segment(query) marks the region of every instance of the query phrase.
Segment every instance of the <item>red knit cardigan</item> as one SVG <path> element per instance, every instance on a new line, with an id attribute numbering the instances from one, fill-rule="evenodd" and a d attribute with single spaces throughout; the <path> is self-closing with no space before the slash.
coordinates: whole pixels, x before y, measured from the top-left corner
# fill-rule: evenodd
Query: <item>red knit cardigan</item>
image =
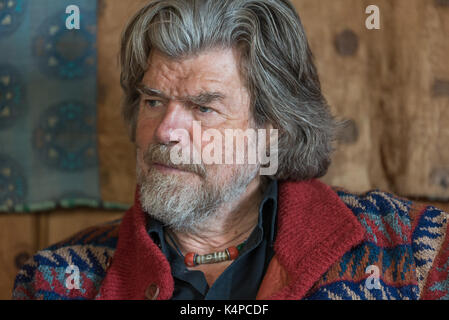
<path id="1" fill-rule="evenodd" d="M 275 254 L 270 263 L 257 295 L 257 299 L 301 299 L 326 271 L 348 251 L 364 239 L 365 231 L 352 212 L 331 188 L 318 180 L 314 179 L 297 183 L 281 183 L 279 187 L 277 235 L 274 248 Z M 147 288 L 153 288 L 154 298 L 161 300 L 171 298 L 174 288 L 174 283 L 169 263 L 159 248 L 151 239 L 146 230 L 144 213 L 140 205 L 138 194 L 136 193 L 135 205 L 126 213 L 120 226 L 118 242 L 114 256 L 96 299 L 147 299 Z"/>

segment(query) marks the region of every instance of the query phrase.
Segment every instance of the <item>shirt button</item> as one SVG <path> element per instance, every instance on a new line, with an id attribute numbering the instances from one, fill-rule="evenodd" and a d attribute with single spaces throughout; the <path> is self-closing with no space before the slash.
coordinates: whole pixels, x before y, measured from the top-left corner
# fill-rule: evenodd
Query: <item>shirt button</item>
<path id="1" fill-rule="evenodd" d="M 145 292 L 145 297 L 149 300 L 156 300 L 159 294 L 159 288 L 155 283 L 151 283 L 147 288 Z"/>

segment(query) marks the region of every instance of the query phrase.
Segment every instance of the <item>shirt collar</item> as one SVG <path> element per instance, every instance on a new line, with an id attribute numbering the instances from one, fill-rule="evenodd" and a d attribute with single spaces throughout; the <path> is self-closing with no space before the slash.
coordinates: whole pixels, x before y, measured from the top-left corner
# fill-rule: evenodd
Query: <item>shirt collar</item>
<path id="1" fill-rule="evenodd" d="M 276 231 L 277 203 L 278 205 L 278 184 L 277 180 L 271 180 L 269 183 L 267 188 L 264 193 L 262 201 L 259 208 L 259 226 L 262 227 L 262 223 L 266 221 L 266 225 L 270 228 L 261 228 L 264 230 L 269 231 L 269 242 L 271 246 L 274 242 Z"/>

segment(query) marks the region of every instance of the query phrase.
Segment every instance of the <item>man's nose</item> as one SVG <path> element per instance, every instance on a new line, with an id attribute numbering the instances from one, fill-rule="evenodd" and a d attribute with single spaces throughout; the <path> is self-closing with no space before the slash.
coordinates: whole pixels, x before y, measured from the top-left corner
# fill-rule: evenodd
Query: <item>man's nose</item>
<path id="1" fill-rule="evenodd" d="M 155 134 L 158 142 L 165 145 L 181 143 L 182 146 L 186 145 L 190 142 L 186 141 L 186 134 L 190 134 L 190 128 L 192 127 L 193 119 L 190 112 L 181 103 L 174 101 L 170 101 L 167 106 Z"/>

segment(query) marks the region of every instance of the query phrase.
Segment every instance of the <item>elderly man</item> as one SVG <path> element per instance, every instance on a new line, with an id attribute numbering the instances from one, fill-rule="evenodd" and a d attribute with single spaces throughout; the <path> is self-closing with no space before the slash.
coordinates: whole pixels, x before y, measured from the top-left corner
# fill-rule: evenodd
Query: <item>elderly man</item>
<path id="1" fill-rule="evenodd" d="M 129 23 L 121 39 L 121 84 L 125 94 L 123 113 L 136 147 L 138 184 L 134 204 L 120 221 L 89 229 L 37 253 L 17 275 L 13 296 L 17 299 L 366 299 L 426 299 L 449 298 L 447 214 L 433 207 L 422 206 L 378 190 L 357 194 L 323 184 L 317 179 L 325 174 L 330 163 L 333 139 L 340 124 L 331 115 L 321 91 L 317 73 L 301 22 L 289 0 L 155 0 L 140 10 Z M 224 147 L 219 138 L 229 132 L 249 132 L 266 132 L 256 140 L 270 146 L 270 162 L 276 161 L 275 171 L 267 175 L 260 175 L 265 167 L 260 158 L 250 163 L 249 153 L 243 156 L 244 163 L 236 163 L 241 150 L 231 154 L 231 161 L 173 161 L 181 153 L 205 155 L 198 150 L 212 146 L 214 159 L 222 160 Z M 255 141 L 246 136 L 243 143 L 247 147 L 254 146 Z M 213 133 L 196 139 L 194 130 Z M 238 135 L 231 137 L 232 145 Z"/>

